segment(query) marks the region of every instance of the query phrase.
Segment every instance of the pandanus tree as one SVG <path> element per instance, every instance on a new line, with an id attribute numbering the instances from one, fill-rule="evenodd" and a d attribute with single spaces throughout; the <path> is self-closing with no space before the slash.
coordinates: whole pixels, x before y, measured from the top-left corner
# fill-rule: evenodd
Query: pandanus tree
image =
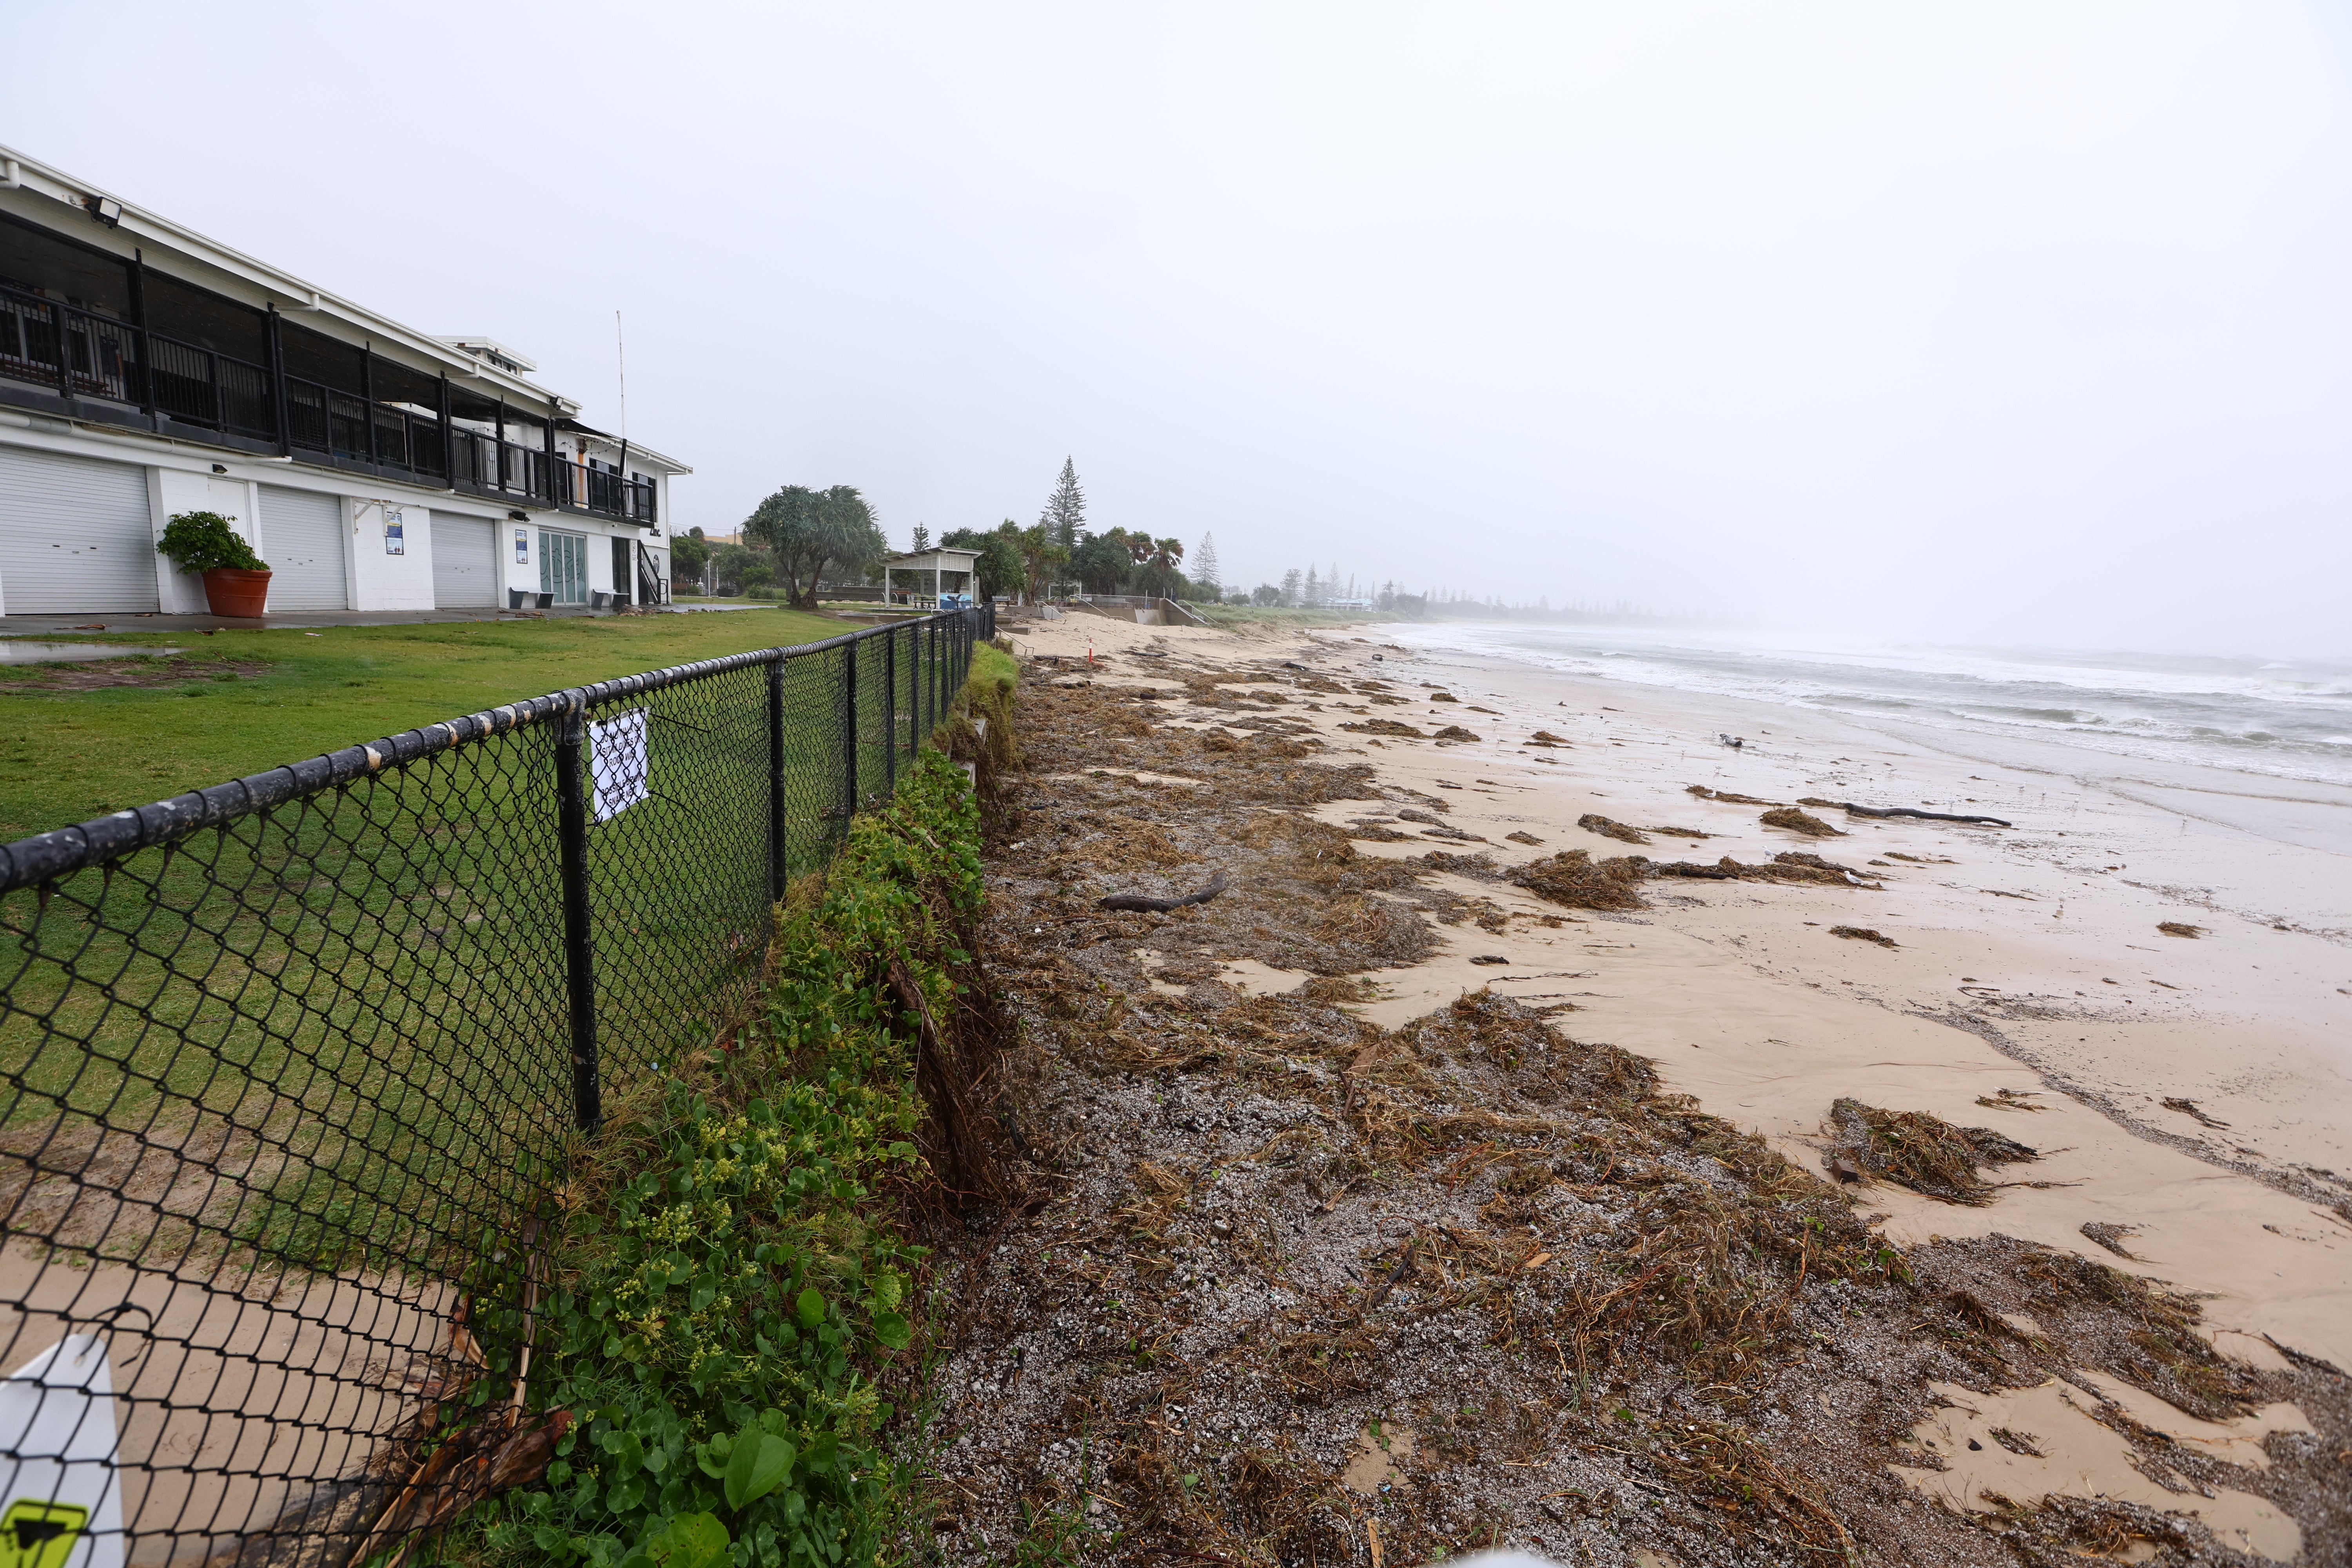
<path id="1" fill-rule="evenodd" d="M 815 609 L 818 582 L 824 573 L 863 573 L 887 555 L 888 547 L 869 505 L 854 486 L 834 486 L 823 490 L 788 484 L 762 501 L 744 525 L 745 538 L 770 550 L 790 602 L 800 608 Z"/>

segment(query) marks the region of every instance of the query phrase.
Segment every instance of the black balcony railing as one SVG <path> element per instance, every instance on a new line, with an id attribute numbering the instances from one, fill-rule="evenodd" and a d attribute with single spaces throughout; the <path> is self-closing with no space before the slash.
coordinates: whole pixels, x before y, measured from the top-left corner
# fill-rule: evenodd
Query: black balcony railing
<path id="1" fill-rule="evenodd" d="M 277 426 L 268 368 L 160 334 L 150 333 L 152 401 L 154 410 L 182 423 L 202 426 L 265 440 L 276 438 Z M 110 321 L 130 342 L 137 343 L 137 330 Z"/>
<path id="2" fill-rule="evenodd" d="M 0 375 L 37 384 L 66 397 L 87 396 L 122 402 L 142 401 L 146 381 L 136 329 L 125 322 L 14 289 L 0 288 Z"/>
<path id="3" fill-rule="evenodd" d="M 557 495 L 556 458 L 551 454 L 499 438 L 495 434 L 458 427 L 454 431 L 452 444 L 452 482 L 458 487 L 544 505 L 569 505 L 568 497 Z"/>
<path id="4" fill-rule="evenodd" d="M 656 485 L 450 421 L 416 405 L 373 400 L 258 364 L 58 300 L 0 285 L 0 381 L 29 384 L 70 404 L 96 403 L 251 441 L 275 443 L 287 454 L 341 466 L 359 465 L 438 486 L 653 525 L 657 523 Z"/>
<path id="5" fill-rule="evenodd" d="M 647 524 L 658 522 L 655 509 L 655 489 L 650 481 L 630 479 L 615 469 L 576 463 L 560 463 L 557 479 L 560 503 Z"/>
<path id="6" fill-rule="evenodd" d="M 436 484 L 446 481 L 447 466 L 442 424 L 436 416 L 403 405 L 376 403 L 298 377 L 285 377 L 289 450 L 318 453 L 404 473 Z"/>

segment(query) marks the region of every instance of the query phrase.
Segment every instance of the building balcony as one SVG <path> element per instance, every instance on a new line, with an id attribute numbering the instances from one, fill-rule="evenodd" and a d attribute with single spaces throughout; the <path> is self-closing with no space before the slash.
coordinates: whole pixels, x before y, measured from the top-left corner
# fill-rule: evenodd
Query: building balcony
<path id="1" fill-rule="evenodd" d="M 0 285 L 0 404 L 347 471 L 547 509 L 657 526 L 657 486 L 585 455 L 556 450 L 559 435 L 585 428 L 550 415 L 514 407 L 470 388 L 286 322 L 272 310 L 263 318 L 265 363 L 175 337 L 156 324 L 84 309 L 45 295 Z"/>

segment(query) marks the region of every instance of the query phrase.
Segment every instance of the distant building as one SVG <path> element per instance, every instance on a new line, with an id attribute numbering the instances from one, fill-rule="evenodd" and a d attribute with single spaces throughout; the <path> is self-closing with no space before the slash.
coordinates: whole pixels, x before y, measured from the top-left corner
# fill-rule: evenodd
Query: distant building
<path id="1" fill-rule="evenodd" d="M 659 600 L 668 578 L 668 482 L 687 466 L 581 422 L 581 405 L 533 384 L 530 358 L 486 337 L 424 335 L 0 146 L 0 614 L 201 613 L 204 589 L 154 550 L 170 515 L 199 510 L 228 514 L 272 569 L 270 612 L 488 607 L 528 595 L 558 605 Z"/>
<path id="2" fill-rule="evenodd" d="M 932 608 L 950 595 L 968 603 L 974 592 L 978 551 L 949 547 L 937 548 L 887 556 L 882 565 L 884 597 L 887 604 Z"/>

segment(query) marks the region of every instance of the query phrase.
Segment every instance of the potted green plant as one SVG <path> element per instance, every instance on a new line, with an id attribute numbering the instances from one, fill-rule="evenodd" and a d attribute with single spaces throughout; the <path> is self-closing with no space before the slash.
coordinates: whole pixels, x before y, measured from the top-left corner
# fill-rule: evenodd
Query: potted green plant
<path id="1" fill-rule="evenodd" d="M 263 615 L 271 571 L 233 527 L 234 518 L 211 511 L 193 511 L 173 515 L 157 546 L 158 552 L 172 559 L 180 571 L 201 574 L 210 611 L 217 616 L 258 618 Z"/>

